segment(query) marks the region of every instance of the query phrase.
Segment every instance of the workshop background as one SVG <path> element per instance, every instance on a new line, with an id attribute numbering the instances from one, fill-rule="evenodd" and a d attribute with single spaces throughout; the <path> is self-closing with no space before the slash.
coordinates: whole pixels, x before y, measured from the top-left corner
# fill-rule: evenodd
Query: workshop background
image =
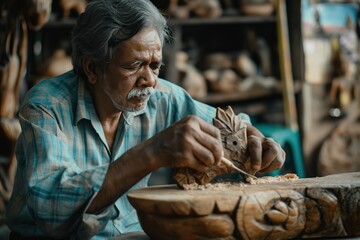
<path id="1" fill-rule="evenodd" d="M 172 30 L 173 39 L 164 46 L 164 66 L 160 76 L 183 87 L 196 99 L 216 107 L 231 106 L 236 113 L 244 112 L 249 114 L 253 122 L 263 133 L 279 142 L 286 151 L 287 159 L 284 168 L 271 174 L 295 173 L 300 177 L 314 177 L 338 173 L 360 171 L 359 34 L 359 1 L 323 0 L 153 0 L 154 4 L 164 13 Z M 0 239 L 7 239 L 8 231 L 4 223 L 5 208 L 11 194 L 16 164 L 14 149 L 17 137 L 21 131 L 17 117 L 17 110 L 25 93 L 38 82 L 65 72 L 72 69 L 70 35 L 77 18 L 85 8 L 88 0 L 0 0 L 0 192 Z M 159 169 L 151 179 L 151 184 L 171 184 L 170 169 Z"/>

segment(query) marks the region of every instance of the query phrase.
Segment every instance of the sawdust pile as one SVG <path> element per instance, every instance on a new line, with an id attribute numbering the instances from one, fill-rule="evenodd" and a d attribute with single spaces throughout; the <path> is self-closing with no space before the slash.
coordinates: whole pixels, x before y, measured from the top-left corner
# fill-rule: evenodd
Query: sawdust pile
<path id="1" fill-rule="evenodd" d="M 246 181 L 250 184 L 258 184 L 267 183 L 278 182 L 293 181 L 299 179 L 299 178 L 296 174 L 292 173 L 288 173 L 288 174 L 276 176 L 267 176 L 260 178 L 255 179 L 253 178 L 247 178 Z"/>
<path id="2" fill-rule="evenodd" d="M 253 178 L 248 178 L 245 180 L 249 183 L 240 182 L 228 181 L 212 183 L 208 183 L 203 185 L 195 183 L 188 184 L 184 184 L 182 187 L 186 190 L 219 190 L 228 190 L 235 189 L 241 187 L 245 187 L 248 185 L 252 185 L 268 183 L 274 183 L 290 181 L 294 181 L 300 178 L 296 174 L 292 173 L 288 173 L 288 174 L 276 176 L 267 176 L 255 179 Z"/>

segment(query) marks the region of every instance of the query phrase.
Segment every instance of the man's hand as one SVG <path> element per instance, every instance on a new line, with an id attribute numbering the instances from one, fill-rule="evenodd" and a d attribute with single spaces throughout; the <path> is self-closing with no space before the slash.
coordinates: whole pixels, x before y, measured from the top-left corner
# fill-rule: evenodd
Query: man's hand
<path id="1" fill-rule="evenodd" d="M 155 145 L 152 146 L 153 155 L 160 163 L 162 167 L 189 167 L 201 172 L 205 172 L 210 167 L 214 165 L 218 165 L 222 156 L 222 146 L 220 133 L 219 129 L 196 116 L 188 116 L 153 137 L 151 142 Z"/>
<path id="2" fill-rule="evenodd" d="M 249 170 L 253 174 L 257 172 L 261 173 L 265 173 L 273 171 L 282 167 L 285 161 L 285 155 L 286 157 L 285 151 L 281 148 L 280 144 L 276 142 L 271 138 L 267 138 L 257 129 L 253 126 L 248 124 L 247 128 L 248 148 L 250 156 L 250 164 Z"/>

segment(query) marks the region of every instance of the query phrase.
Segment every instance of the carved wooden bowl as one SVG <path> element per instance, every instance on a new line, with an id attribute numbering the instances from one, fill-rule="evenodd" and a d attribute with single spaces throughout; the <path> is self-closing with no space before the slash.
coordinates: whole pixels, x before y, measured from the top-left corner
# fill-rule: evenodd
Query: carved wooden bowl
<path id="1" fill-rule="evenodd" d="M 355 236 L 360 236 L 360 172 L 355 173 L 337 174 L 319 178 L 308 178 L 291 181 L 263 183 L 254 185 L 239 183 L 235 183 L 228 185 L 223 189 L 208 188 L 203 190 L 186 190 L 180 189 L 175 185 L 167 185 L 144 188 L 132 191 L 128 195 L 129 200 L 136 210 L 142 227 L 151 239 L 277 239 L 326 237 Z"/>

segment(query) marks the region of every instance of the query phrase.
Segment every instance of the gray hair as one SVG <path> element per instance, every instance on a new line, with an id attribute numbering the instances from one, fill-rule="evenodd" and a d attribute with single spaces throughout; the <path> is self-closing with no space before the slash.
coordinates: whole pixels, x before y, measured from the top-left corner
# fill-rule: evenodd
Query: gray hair
<path id="1" fill-rule="evenodd" d="M 154 28 L 158 32 L 162 45 L 165 41 L 170 39 L 170 33 L 165 18 L 153 4 L 148 0 L 92 0 L 87 6 L 85 12 L 78 17 L 77 23 L 72 32 L 72 60 L 75 73 L 82 78 L 86 79 L 82 64 L 84 57 L 90 57 L 100 66 L 105 70 L 112 59 L 114 50 L 120 43 L 129 39 L 138 33 L 142 29 L 148 27 Z"/>

